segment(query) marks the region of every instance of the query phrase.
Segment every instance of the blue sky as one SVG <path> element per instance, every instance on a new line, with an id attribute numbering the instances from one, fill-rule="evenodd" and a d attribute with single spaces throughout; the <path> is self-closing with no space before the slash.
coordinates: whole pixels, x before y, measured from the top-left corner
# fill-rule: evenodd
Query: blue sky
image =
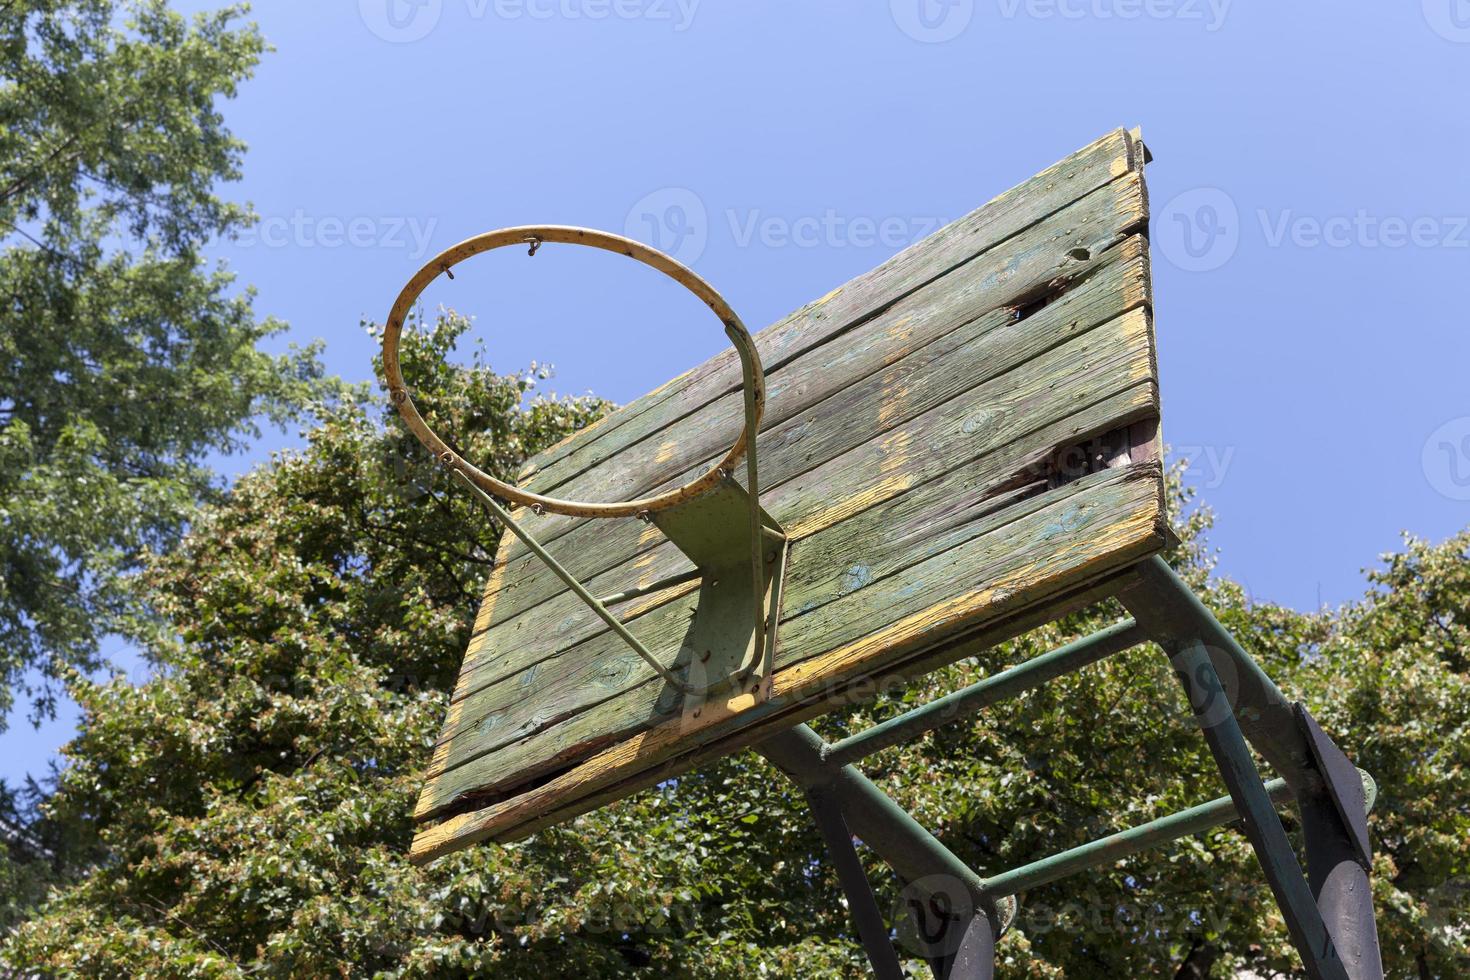
<path id="1" fill-rule="evenodd" d="M 403 280 L 438 249 L 488 228 L 524 223 L 573 223 L 625 232 L 677 253 L 723 291 L 750 327 L 764 326 L 1116 126 L 1140 125 L 1156 159 L 1149 169 L 1165 439 L 1194 462 L 1191 482 L 1215 509 L 1222 568 L 1261 598 L 1308 609 L 1360 595 L 1363 569 L 1396 544 L 1401 530 L 1439 539 L 1470 523 L 1469 330 L 1470 2 L 1244 4 L 1223 0 L 740 0 L 266 0 L 253 13 L 275 48 L 226 114 L 249 148 L 244 181 L 228 193 L 253 203 L 263 222 L 250 237 L 215 249 L 258 293 L 258 311 L 290 322 L 292 340 L 324 339 L 329 369 L 353 380 L 369 376 L 371 349 L 358 321 L 382 318 Z M 552 264 L 507 251 L 481 258 L 453 283 L 437 281 L 424 299 L 473 313 L 497 369 L 554 363 L 553 389 L 628 400 L 721 349 L 725 337 L 676 286 L 610 255 L 565 254 Z M 37 732 L 13 717 L 0 778 L 40 771 L 75 723 L 71 712 Z M 252 454 L 222 463 L 233 474 L 294 440 L 272 433 Z"/>

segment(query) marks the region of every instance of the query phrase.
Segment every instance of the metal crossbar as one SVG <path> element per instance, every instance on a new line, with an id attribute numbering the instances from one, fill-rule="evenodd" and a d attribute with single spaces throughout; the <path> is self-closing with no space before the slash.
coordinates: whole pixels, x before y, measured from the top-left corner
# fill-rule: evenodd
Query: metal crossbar
<path id="1" fill-rule="evenodd" d="M 1015 914 L 1017 894 L 1187 836 L 1237 821 L 1253 846 L 1308 975 L 1316 980 L 1382 980 L 1382 971 L 1367 875 L 1369 855 L 1365 819 L 1377 789 L 1368 773 L 1355 770 L 1300 704 L 1292 704 L 1161 558 L 1143 561 L 1116 594 L 1132 617 L 830 745 L 804 724 L 761 743 L 757 749 L 804 788 L 823 833 L 860 933 L 878 976 L 894 976 L 893 945 L 873 921 L 876 909 L 868 882 L 854 879 L 853 834 L 870 847 L 922 898 L 943 898 L 942 907 L 955 910 L 937 920 L 918 904 L 911 907 L 916 926 L 924 933 L 922 954 L 940 980 L 982 980 L 993 976 L 993 944 Z M 1146 641 L 1158 642 L 1170 657 L 1230 795 L 1115 833 L 987 878 L 968 867 L 852 765 L 858 759 L 905 741 Z M 1302 815 L 1309 875 L 1304 875 L 1275 808 L 1293 802 Z M 1282 775 L 1263 784 L 1251 756 L 1253 745 Z M 1221 670 L 1231 677 L 1228 697 Z"/>
<path id="2" fill-rule="evenodd" d="M 992 676 L 942 698 L 830 745 L 824 750 L 823 759 L 834 764 L 846 764 L 906 741 L 1002 700 L 1019 694 L 1136 645 L 1146 639 L 1144 631 L 1130 618 Z"/>
<path id="3" fill-rule="evenodd" d="M 1114 862 L 1183 837 L 1210 830 L 1240 819 L 1232 797 L 1225 796 L 1197 806 L 1130 828 L 984 879 L 984 888 L 996 896 L 1012 895 L 1060 880 L 1076 873 Z M 1289 785 L 1281 777 L 1265 783 L 1266 794 L 1274 806 L 1290 804 L 1294 800 Z M 1371 811 L 1377 788 L 1367 773 L 1359 769 Z"/>

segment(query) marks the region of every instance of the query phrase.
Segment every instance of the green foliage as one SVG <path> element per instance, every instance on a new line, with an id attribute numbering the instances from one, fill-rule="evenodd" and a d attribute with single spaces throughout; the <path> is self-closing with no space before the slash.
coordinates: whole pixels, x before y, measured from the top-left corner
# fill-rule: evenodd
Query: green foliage
<path id="1" fill-rule="evenodd" d="M 10 298 L 0 321 L 0 707 L 27 664 L 69 680 L 86 714 L 56 793 L 44 804 L 0 787 L 0 929 L 9 931 L 0 959 L 24 975 L 173 976 L 376 974 L 387 976 L 865 976 L 866 967 L 801 795 L 751 754 L 726 759 L 514 846 L 482 846 L 416 869 L 405 860 L 415 799 L 499 532 L 394 419 L 348 392 L 307 441 L 219 494 L 202 457 L 239 448 L 259 416 L 280 422 L 327 393 L 311 353 L 270 358 L 256 346 L 281 327 L 257 319 L 224 270 L 200 263 L 199 246 L 251 220 L 214 190 L 237 177 L 242 147 L 226 130 L 218 106 L 252 70 L 264 44 L 236 6 L 186 22 L 158 0 L 9 0 L 0 6 L 0 286 Z M 1207 510 L 1187 510 L 1177 562 L 1222 620 L 1377 780 L 1375 890 L 1388 975 L 1433 978 L 1465 974 L 1470 903 L 1470 634 L 1470 531 L 1437 546 L 1414 540 L 1387 561 L 1364 600 L 1336 613 L 1307 614 L 1252 601 L 1236 584 L 1210 577 Z M 864 764 L 875 780 L 982 873 L 1011 867 L 1222 793 L 1164 659 L 1147 647 L 1109 660 Z M 1297 962 L 1244 839 L 1223 828 L 1026 895 L 1019 921 L 1001 943 L 1004 977 L 1154 976 L 1184 970 L 1289 975 Z M 405 365 L 422 411 L 467 456 L 500 475 L 605 410 L 597 400 L 535 397 L 536 376 L 445 366 L 468 322 L 450 313 L 405 337 Z M 818 723 L 829 738 L 846 734 L 1105 624 L 1119 610 L 1102 608 L 1044 629 Z M 100 634 L 134 635 L 161 669 L 147 684 L 87 681 Z M 872 864 L 885 906 L 898 904 L 891 876 Z"/>
<path id="2" fill-rule="evenodd" d="M 98 638 L 110 632 L 133 633 L 146 611 L 119 585 L 146 547 L 165 548 L 180 535 L 196 500 L 214 495 L 211 472 L 200 463 L 208 452 L 232 452 L 257 433 L 254 418 L 283 422 L 325 390 L 312 351 L 269 357 L 256 344 L 283 328 L 278 322 L 256 322 L 248 294 L 238 295 L 226 270 L 204 264 L 197 250 L 211 238 L 233 234 L 252 219 L 247 209 L 216 197 L 217 184 L 238 178 L 243 145 L 226 130 L 218 107 L 255 66 L 264 43 L 237 6 L 188 21 L 157 0 L 13 0 L 0 5 L 0 288 L 6 299 L 0 322 L 0 727 L 22 672 L 35 665 L 48 680 L 37 692 L 44 714 L 56 680 L 70 668 L 96 668 Z"/>
<path id="3" fill-rule="evenodd" d="M 729 758 L 516 845 L 475 847 L 419 869 L 406 862 L 413 803 L 493 553 L 497 530 L 393 418 L 352 402 L 313 432 L 305 449 L 278 456 L 201 515 L 183 545 L 151 560 L 145 577 L 171 627 L 152 639 L 163 673 L 146 684 L 80 684 L 86 718 L 47 818 L 82 835 L 93 867 L 11 935 L 2 953 L 15 968 L 63 974 L 193 976 L 369 974 L 388 976 L 865 976 L 867 970 L 801 795 L 752 754 Z M 1211 580 L 1202 541 L 1209 514 L 1192 510 L 1179 556 L 1188 577 L 1293 696 L 1299 696 L 1382 785 L 1375 821 L 1380 929 L 1390 976 L 1454 977 L 1465 969 L 1466 876 L 1466 609 L 1470 602 L 1470 534 L 1433 548 L 1416 540 L 1390 561 L 1365 600 L 1332 616 L 1254 603 L 1229 581 Z M 1223 793 L 1166 663 L 1155 649 L 1142 647 L 865 763 L 873 778 L 977 869 L 997 871 Z M 1001 943 L 1004 977 L 1168 976 L 1184 962 L 1287 976 L 1296 960 L 1249 849 L 1238 832 L 1223 828 L 1026 895 L 1017 927 Z M 467 322 L 452 314 L 406 336 L 405 369 L 431 425 L 460 437 L 463 454 L 509 476 L 520 459 L 597 416 L 600 402 L 529 397 L 535 377 L 443 366 Z M 829 738 L 857 729 L 1100 625 L 1118 612 L 1106 609 L 1050 627 L 819 724 Z M 872 865 L 884 904 L 897 904 L 890 874 Z"/>

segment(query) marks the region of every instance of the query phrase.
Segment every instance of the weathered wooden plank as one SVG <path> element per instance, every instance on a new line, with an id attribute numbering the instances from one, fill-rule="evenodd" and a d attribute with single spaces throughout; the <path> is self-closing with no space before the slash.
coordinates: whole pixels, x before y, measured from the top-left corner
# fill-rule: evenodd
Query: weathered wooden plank
<path id="1" fill-rule="evenodd" d="M 1085 584 L 931 646 L 871 675 L 862 675 L 845 684 L 822 688 L 819 699 L 800 699 L 778 693 L 772 699 L 739 714 L 726 714 L 706 728 L 707 739 L 691 750 L 667 738 L 667 729 L 651 729 L 633 774 L 610 772 L 602 779 L 595 778 L 603 757 L 594 757 L 566 772 L 567 777 L 580 776 L 585 794 L 556 799 L 493 832 L 493 839 L 503 842 L 517 841 L 535 832 L 662 782 L 691 768 L 755 744 L 779 732 L 845 705 L 870 700 L 881 690 L 904 685 L 952 662 L 977 654 L 1035 628 L 1118 594 L 1137 579 L 1132 568 L 1103 574 Z M 489 837 L 444 842 L 444 853 Z M 436 855 L 410 852 L 414 863 L 423 863 Z M 474 822 L 474 813 L 453 820 Z"/>
<path id="2" fill-rule="evenodd" d="M 966 542 L 1087 488 L 1081 482 L 1024 497 L 1015 485 L 1040 474 L 1032 459 L 1015 458 L 1017 468 L 986 486 L 970 471 L 957 471 L 794 545 L 783 621 L 782 658 L 812 642 L 807 633 L 790 633 L 790 622 Z M 545 728 L 555 712 L 570 714 L 607 700 L 609 679 L 633 688 L 653 675 L 634 658 L 604 640 L 568 650 L 569 667 L 538 673 L 535 703 L 546 719 L 522 712 L 525 693 L 514 684 L 495 684 L 476 700 L 474 715 L 463 719 L 461 732 L 448 732 L 434 755 L 441 772 Z M 659 615 L 646 617 L 640 631 L 674 646 L 694 606 L 690 599 Z M 498 724 L 469 736 L 475 722 L 522 719 L 525 727 L 511 731 Z M 877 607 L 870 618 L 881 623 L 894 609 Z M 870 599 L 881 602 L 882 589 L 869 589 Z"/>
<path id="3" fill-rule="evenodd" d="M 965 323 L 969 306 L 927 308 L 894 324 L 889 330 L 906 330 L 914 319 L 960 324 L 858 382 L 846 386 L 762 434 L 763 502 L 782 518 L 796 516 L 784 505 L 780 488 L 790 476 L 825 453 L 836 456 L 863 439 L 880 434 L 906 422 L 954 394 L 957 386 L 972 387 L 1059 342 L 1145 303 L 1148 295 L 1147 246 L 1137 235 L 1094 258 L 1071 279 L 1059 285 L 1049 305 L 1019 323 L 1012 308 L 991 309 Z M 682 553 L 661 537 L 629 526 L 627 534 L 612 532 L 584 543 L 567 537 L 568 561 L 582 569 L 605 567 L 585 579 L 595 594 L 608 594 L 645 586 L 690 567 Z M 512 627 L 518 635 L 568 646 L 598 626 L 580 601 L 550 576 L 541 575 L 524 588 L 508 589 L 500 598 L 492 625 L 498 632 Z M 514 634 L 499 633 L 490 649 L 467 657 L 456 699 L 483 680 L 482 662 L 516 657 Z M 827 447 L 810 445 L 812 432 L 829 433 Z M 845 420 L 842 426 L 831 426 L 832 417 Z M 487 665 L 498 676 L 501 667 Z M 653 550 L 639 552 L 642 543 Z"/>
<path id="4" fill-rule="evenodd" d="M 545 730 L 528 735 L 513 749 L 507 749 L 503 739 L 487 736 L 482 746 L 470 741 L 458 747 L 452 742 L 441 744 L 435 753 L 435 764 L 430 775 L 440 772 L 450 761 L 449 753 L 454 752 L 456 762 L 486 754 L 491 751 L 501 752 L 496 761 L 507 779 L 514 779 L 518 773 L 530 773 L 554 766 L 558 762 L 585 749 L 607 733 L 598 731 L 598 726 L 604 724 L 604 719 L 593 716 L 585 718 L 574 718 Z M 1139 412 L 1152 410 L 1152 392 L 1136 389 L 1114 398 L 1098 416 L 1114 420 L 1131 404 Z M 1082 416 L 1077 416 L 1077 431 L 1087 431 Z M 588 651 L 589 656 L 606 656 L 609 650 Z M 791 643 L 791 636 L 784 636 L 782 645 Z M 839 566 L 843 575 L 848 566 Z M 486 752 L 477 752 L 476 748 L 484 748 Z"/>
<path id="5" fill-rule="evenodd" d="M 970 214 L 895 255 L 881 265 L 785 317 L 759 334 L 756 341 L 768 371 L 844 330 L 916 288 L 1126 172 L 1142 170 L 1142 158 L 1133 136 L 1119 128 L 995 198 Z M 598 424 L 574 434 L 530 460 L 521 477 L 525 486 L 541 492 L 620 452 L 622 448 L 740 385 L 740 373 L 732 351 L 727 351 L 631 403 Z M 657 408 L 657 419 L 643 418 Z"/>
<path id="6" fill-rule="evenodd" d="M 1084 584 L 985 623 L 981 627 L 931 645 L 872 674 L 861 674 L 848 683 L 822 687 L 816 699 L 800 691 L 778 690 L 772 698 L 741 713 L 714 718 L 692 749 L 675 736 L 673 725 L 652 729 L 635 737 L 639 743 L 638 764 L 619 767 L 609 762 L 618 749 L 607 749 L 524 794 L 421 828 L 412 845 L 409 859 L 418 865 L 480 841 L 512 842 L 672 778 L 695 767 L 746 748 L 842 705 L 870 701 L 879 691 L 906 684 L 945 665 L 982 652 L 1033 629 L 1112 597 L 1137 580 L 1132 567 L 1088 579 Z"/>
<path id="7" fill-rule="evenodd" d="M 609 718 L 622 711 L 635 728 L 648 717 L 654 706 L 621 702 L 610 699 L 597 702 L 595 714 L 577 714 L 536 730 L 537 719 L 514 707 L 498 716 L 516 718 L 528 734 L 518 743 L 508 743 L 507 737 L 520 731 L 499 726 L 501 732 L 480 732 L 458 744 L 452 740 L 435 752 L 438 764 L 478 758 L 494 751 L 494 769 L 508 781 L 517 781 L 521 776 L 556 767 L 561 761 L 616 738 L 627 725 L 613 723 Z M 808 596 L 826 595 L 840 599 L 865 577 L 861 570 L 849 578 L 850 565 L 833 563 L 823 575 L 814 576 L 805 589 Z M 672 648 L 679 639 L 677 616 L 689 616 L 691 599 L 649 615 L 639 634 L 665 639 Z M 610 642 L 586 644 L 577 651 L 591 670 L 616 658 L 629 656 Z M 1131 396 L 1138 412 L 1153 411 L 1151 384 L 1146 393 L 1140 390 L 1120 396 L 1107 412 L 1108 418 L 1119 418 L 1119 406 Z M 781 657 L 802 655 L 804 642 L 802 632 L 792 632 L 786 621 L 782 628 Z M 630 669 L 619 666 L 610 669 L 610 677 L 623 673 L 630 681 L 650 674 L 640 661 Z M 973 533 L 961 523 L 935 535 L 940 544 Z M 571 706 L 586 695 L 587 688 L 573 685 L 563 691 Z M 910 553 L 916 557 L 933 550 L 920 543 Z M 819 603 L 808 600 L 795 607 L 820 608 Z M 822 562 L 810 559 L 805 566 L 816 569 Z M 881 561 L 875 574 L 889 573 Z M 537 704 L 547 703 L 538 697 Z"/>
<path id="8" fill-rule="evenodd" d="M 774 431 L 765 450 L 771 484 L 762 496 L 766 507 L 784 521 L 801 521 L 810 533 L 826 525 L 801 512 L 788 498 L 787 482 L 817 460 L 834 459 L 858 445 L 1042 354 L 1049 347 L 1081 335 L 1124 312 L 1142 307 L 1146 277 L 1139 241 L 1132 241 L 1116 262 L 1106 264 L 1031 317 L 1018 322 L 1013 315 L 983 317 L 960 328 L 792 420 L 791 426 Z M 516 601 L 526 593 L 500 596 L 506 607 L 504 618 L 493 624 L 490 642 L 467 653 L 454 700 L 459 700 L 496 679 L 536 663 L 602 629 L 600 624 L 570 592 L 564 592 L 517 616 Z M 666 541 L 636 560 L 591 579 L 593 590 L 605 594 L 644 584 L 688 566 L 686 558 Z M 693 589 L 693 584 L 638 604 L 639 611 Z M 851 489 L 865 491 L 862 474 L 857 474 Z M 1043 412 L 1036 421 L 1043 426 L 1053 418 Z M 843 419 L 842 425 L 822 424 L 828 417 Z M 822 513 L 829 521 L 836 513 L 825 507 Z"/>
<path id="9" fill-rule="evenodd" d="M 974 540 L 921 564 L 917 581 L 938 589 L 939 601 L 927 602 L 878 631 L 862 635 L 775 673 L 773 697 L 765 706 L 737 700 L 723 710 L 710 710 L 700 732 L 686 726 L 664 725 L 633 735 L 566 773 L 507 801 L 420 831 L 413 852 L 420 859 L 440 852 L 447 846 L 496 835 L 554 809 L 558 803 L 577 799 L 729 731 L 729 722 L 743 724 L 804 698 L 835 692 L 837 679 L 880 672 L 885 661 L 931 644 L 960 626 L 970 628 L 1017 611 L 1088 579 L 1130 564 L 1162 547 L 1163 538 L 1157 470 L 1151 464 L 1093 475 L 1086 490 L 1005 526 L 1004 530 Z M 853 607 L 810 616 L 813 628 L 838 636 L 862 604 L 856 592 L 835 602 Z M 907 581 L 891 581 L 888 598 L 903 601 Z M 483 772 L 480 786 L 494 777 Z"/>
<path id="10" fill-rule="evenodd" d="M 978 312 L 1012 305 L 1052 279 L 1080 271 L 1079 266 L 1112 247 L 1147 221 L 1146 201 L 1141 176 L 1131 172 L 1076 201 L 997 248 L 987 250 L 948 275 L 930 294 L 927 306 L 953 304 L 952 291 Z M 595 500 L 631 499 L 686 482 L 714 463 L 739 426 L 738 391 L 716 406 L 670 423 L 654 450 L 626 453 L 580 475 L 557 489 L 558 495 Z M 824 366 L 845 367 L 841 355 L 867 371 L 881 368 L 884 349 L 896 356 L 910 348 L 903 329 L 872 348 L 866 365 L 860 359 L 868 347 L 845 334 L 837 350 L 815 349 L 802 367 L 790 365 L 769 371 L 768 384 L 773 387 L 766 410 L 774 417 L 791 414 L 811 404 L 802 389 L 827 384 L 830 393 L 834 372 L 844 381 L 858 381 L 864 374 L 823 371 Z M 523 519 L 525 529 L 547 544 L 586 520 L 548 512 L 542 515 L 526 512 Z M 909 334 L 925 329 L 925 317 L 913 314 L 906 325 Z M 716 412 L 722 408 L 724 423 L 715 428 Z M 789 393 L 793 405 L 780 406 Z M 524 547 L 513 547 L 512 554 L 520 554 Z"/>
<path id="11" fill-rule="evenodd" d="M 1009 478 L 1013 475 L 973 461 L 1083 407 L 1151 378 L 1150 331 L 1147 315 L 1137 310 L 1093 329 L 926 412 L 904 429 L 863 444 L 788 483 L 786 500 L 805 520 L 787 525 L 795 541 L 785 601 L 787 609 L 797 609 L 810 598 L 800 591 L 802 579 L 795 568 L 815 564 L 822 553 L 799 539 L 962 465 L 994 478 Z M 509 657 L 536 650 L 539 655 L 511 677 L 487 675 L 485 684 L 452 706 L 443 737 L 449 740 L 474 727 L 476 745 L 490 747 L 496 744 L 485 724 L 486 704 L 511 700 L 523 714 L 548 725 L 573 709 L 556 698 L 559 689 L 578 688 L 582 699 L 604 698 L 623 676 L 651 669 L 609 634 L 604 640 L 614 648 L 611 659 L 594 658 L 584 644 L 557 652 L 555 643 L 538 645 L 532 635 L 519 645 L 509 644 Z M 671 623 L 662 617 L 658 630 L 643 617 L 637 620 L 639 637 L 654 651 L 675 651 L 684 621 L 676 616 Z M 1028 441 L 1023 445 L 1034 452 L 1050 453 L 1056 446 Z M 853 488 L 849 497 L 833 497 L 847 487 Z M 1106 421 L 1115 426 L 1136 420 Z"/>
<path id="12" fill-rule="evenodd" d="M 992 264 L 963 271 L 968 277 L 899 305 L 882 325 L 887 346 L 904 350 L 911 332 L 945 328 L 966 310 L 982 309 L 989 301 L 993 315 L 1009 319 L 1013 302 L 1060 277 L 1093 275 L 1097 267 L 1145 252 L 1141 239 L 1120 249 L 1104 248 L 1116 231 L 1105 230 L 1093 236 L 1091 259 L 1081 263 L 1067 254 L 1079 238 L 1073 231 L 1073 221 L 1099 218 L 1094 211 L 1074 212 L 1069 208 L 1066 221 L 1038 225 L 1015 243 L 1018 253 L 995 257 Z M 558 543 L 560 553 L 575 575 L 587 579 L 662 541 L 656 530 L 636 523 L 599 521 L 573 525 L 569 536 Z M 512 543 L 515 566 L 499 580 L 514 594 L 501 604 L 504 618 L 562 591 L 562 585 Z M 1139 221 L 1143 207 L 1141 187 L 1135 177 L 1089 197 L 1091 205 L 1108 215 L 1108 220 L 1098 220 L 1104 229 L 1123 230 Z M 785 439 L 800 426 L 830 427 L 831 408 L 818 402 L 762 435 L 762 444 Z M 841 378 L 840 365 L 813 358 L 811 364 L 829 386 Z M 910 408 L 898 400 L 877 421 L 879 429 L 901 422 Z M 808 383 L 791 388 L 792 398 L 777 400 L 773 404 L 804 404 L 828 389 L 813 389 L 801 403 L 795 400 Z M 785 476 L 773 475 L 770 449 L 762 449 L 767 488 Z M 670 488 L 704 468 L 701 463 L 662 485 Z M 1147 295 L 1146 268 L 1132 270 L 1142 276 L 1139 292 Z M 996 289 L 997 281 L 1006 287 L 992 300 L 983 299 Z M 537 519 L 526 513 L 522 518 L 535 528 Z M 843 344 L 844 350 L 856 350 L 859 346 Z M 551 540 L 542 528 L 542 540 Z"/>

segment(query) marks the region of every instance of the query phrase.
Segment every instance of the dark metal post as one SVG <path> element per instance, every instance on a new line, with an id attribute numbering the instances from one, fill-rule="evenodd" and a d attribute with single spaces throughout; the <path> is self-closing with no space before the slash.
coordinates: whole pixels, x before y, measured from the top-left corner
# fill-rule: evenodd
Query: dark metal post
<path id="1" fill-rule="evenodd" d="M 951 879 L 942 877 L 922 882 L 905 882 L 902 894 L 913 928 L 913 934 L 900 933 L 906 945 L 920 952 L 927 961 L 936 980 L 992 980 L 994 973 L 994 946 L 1003 926 L 996 918 L 972 903 L 967 892 Z"/>
<path id="2" fill-rule="evenodd" d="M 1344 821 L 1352 809 L 1332 802 L 1348 793 L 1332 794 L 1325 778 L 1320 748 L 1297 709 L 1164 560 L 1156 556 L 1137 565 L 1138 584 L 1118 594 L 1120 601 L 1172 658 L 1196 641 L 1203 643 L 1214 667 L 1230 676 L 1230 708 L 1246 738 L 1292 788 L 1302 818 L 1314 898 L 1351 980 L 1378 980 L 1382 975 L 1370 883 L 1365 869 L 1360 874 L 1342 866 L 1343 855 L 1356 855 L 1362 870 L 1366 821 L 1351 829 Z"/>
<path id="3" fill-rule="evenodd" d="M 997 925 L 990 915 L 976 909 L 965 923 L 958 950 L 953 955 L 941 980 L 992 980 L 994 972 Z"/>
<path id="4" fill-rule="evenodd" d="M 1383 980 L 1381 957 L 1372 902 L 1369 872 L 1373 861 L 1366 814 L 1371 806 L 1369 789 L 1359 772 L 1323 731 L 1302 703 L 1296 704 L 1298 717 L 1322 776 L 1325 788 L 1320 792 L 1301 795 L 1298 801 L 1303 825 L 1310 888 L 1351 980 Z"/>
<path id="5" fill-rule="evenodd" d="M 1309 976 L 1317 980 L 1350 980 L 1288 840 L 1255 767 L 1248 747 L 1226 697 L 1226 693 L 1205 646 L 1196 640 L 1170 659 L 1185 688 L 1204 735 L 1242 820 L 1243 828 L 1254 849 Z"/>
<path id="6" fill-rule="evenodd" d="M 852 836 L 840 809 L 821 786 L 806 789 L 807 799 L 823 837 L 842 888 L 848 899 L 849 910 L 876 976 L 889 980 L 902 980 L 902 969 L 868 879 L 852 842 Z"/>
<path id="7" fill-rule="evenodd" d="M 809 801 L 814 790 L 824 799 L 840 805 L 846 831 L 859 837 L 888 863 L 906 884 L 905 894 L 919 930 L 919 940 L 938 980 L 989 980 L 993 975 L 994 945 L 1002 919 L 992 899 L 986 894 L 980 877 L 852 765 L 835 766 L 823 762 L 824 741 L 806 725 L 799 725 L 756 746 L 757 750 L 807 791 Z"/>
<path id="8" fill-rule="evenodd" d="M 1381 980 L 1384 976 L 1371 896 L 1371 884 L 1368 872 L 1356 859 L 1329 802 L 1322 797 L 1308 797 L 1300 805 L 1310 887 L 1326 926 L 1332 937 L 1350 980 Z"/>

